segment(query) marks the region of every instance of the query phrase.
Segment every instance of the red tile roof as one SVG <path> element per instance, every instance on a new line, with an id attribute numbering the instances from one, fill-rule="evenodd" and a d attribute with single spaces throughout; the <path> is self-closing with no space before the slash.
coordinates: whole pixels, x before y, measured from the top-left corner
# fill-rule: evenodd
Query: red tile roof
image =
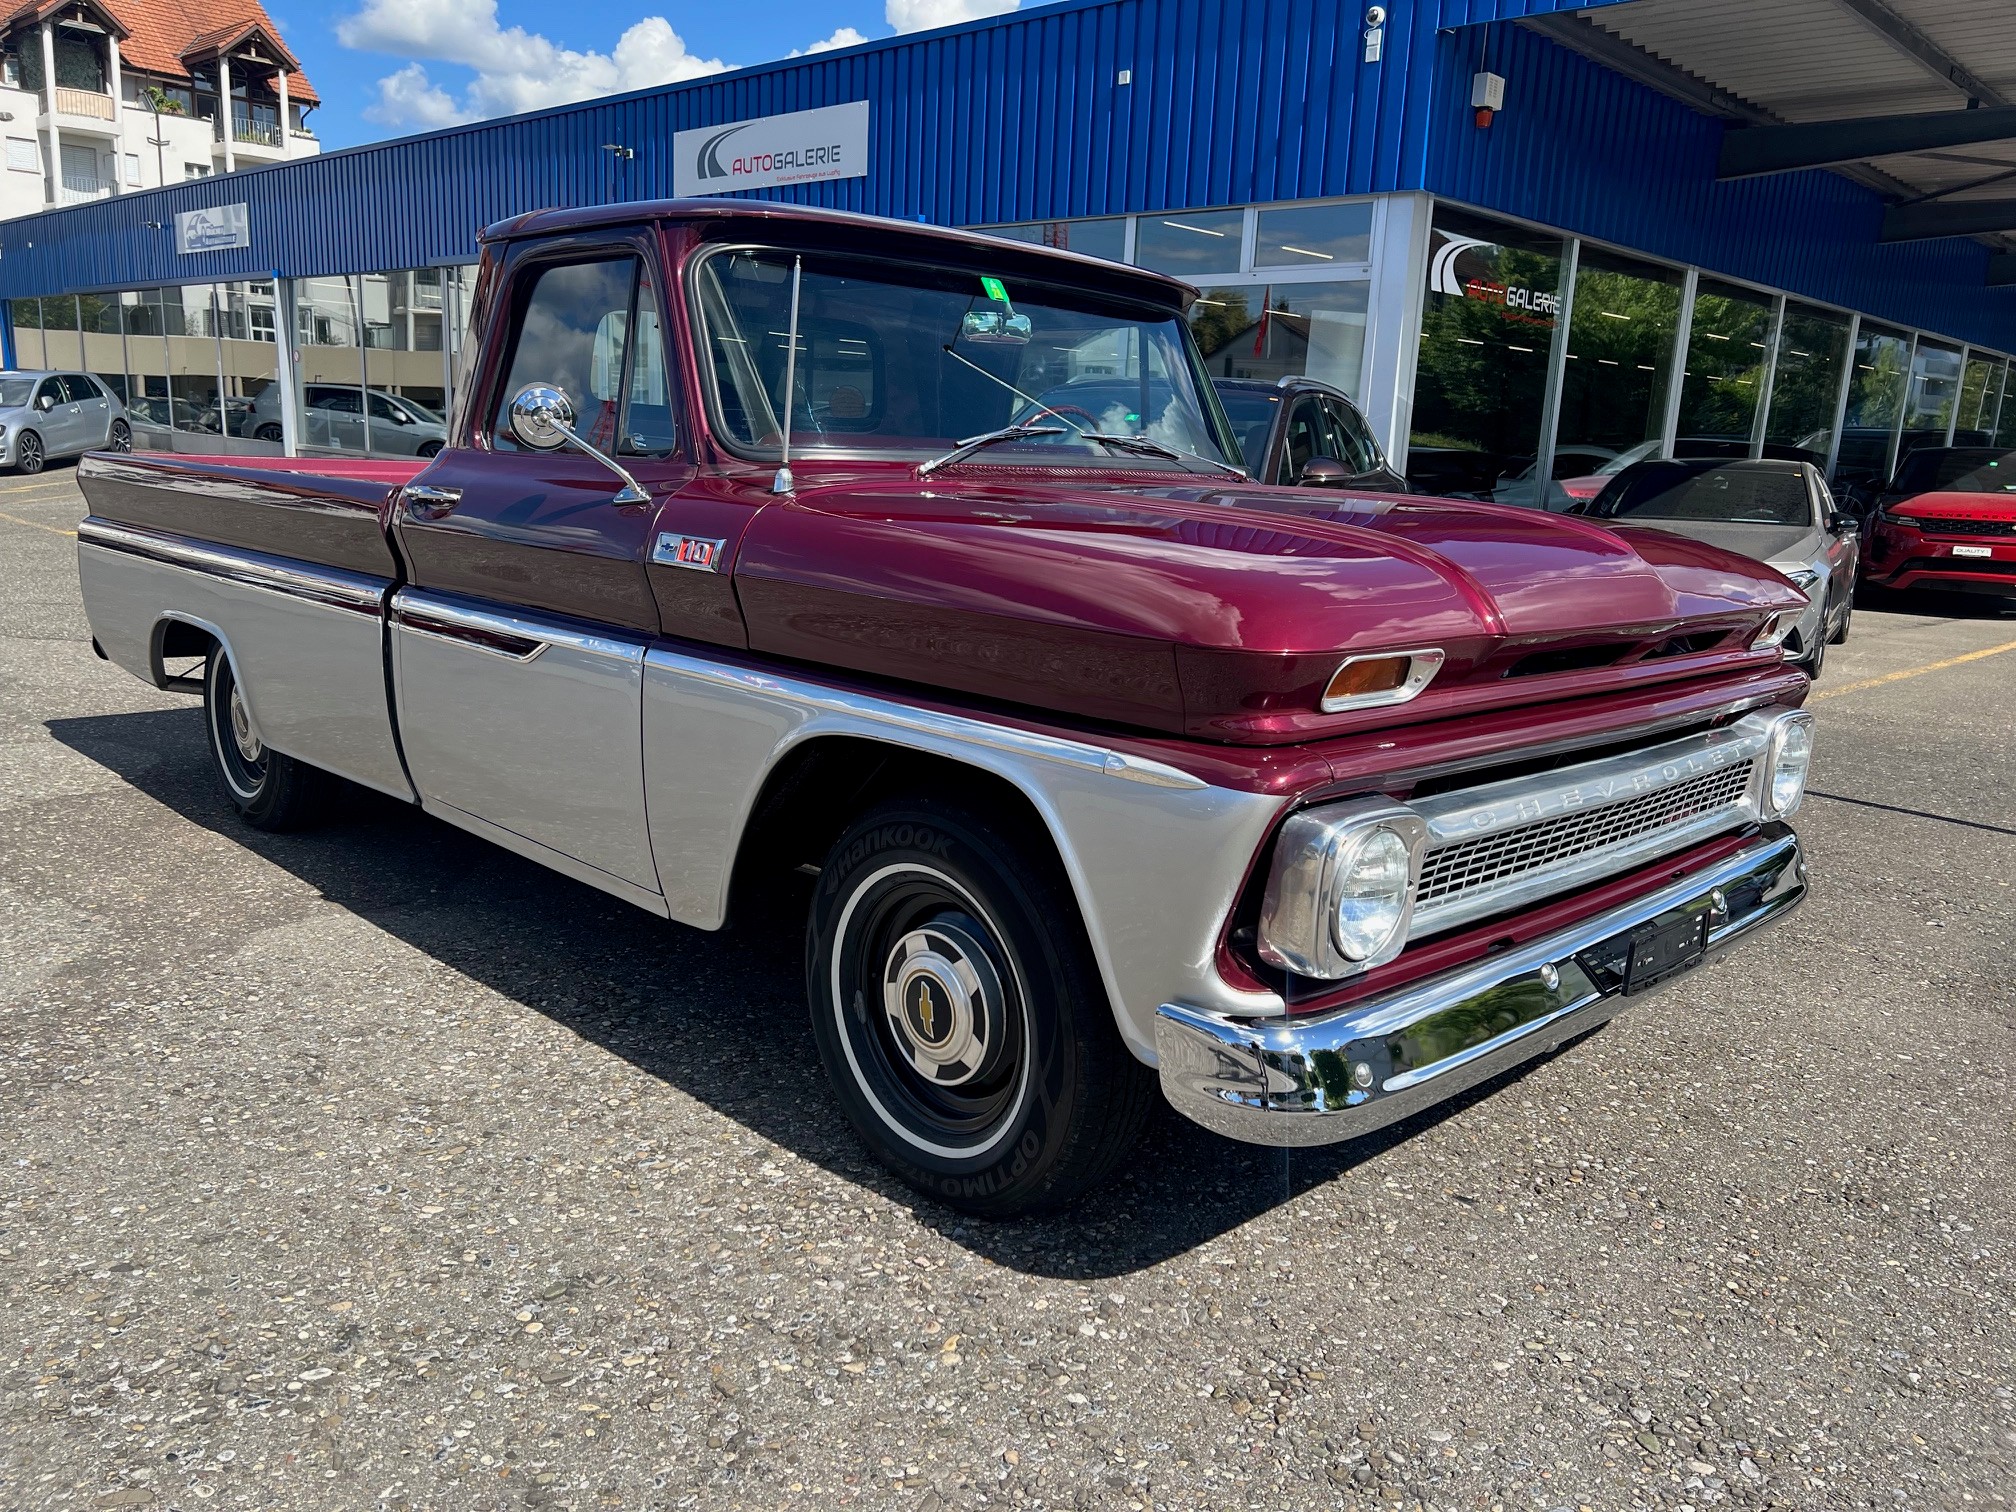
<path id="1" fill-rule="evenodd" d="M 124 66 L 145 74 L 174 78 L 189 78 L 188 58 L 202 60 L 220 47 L 236 46 L 257 31 L 282 55 L 280 61 L 289 64 L 289 90 L 291 99 L 310 105 L 320 102 L 259 0 L 81 0 L 86 8 L 103 12 L 126 31 L 120 45 Z M 24 0 L 11 6 L 0 0 L 4 28 L 33 23 L 77 5 L 80 0 Z"/>

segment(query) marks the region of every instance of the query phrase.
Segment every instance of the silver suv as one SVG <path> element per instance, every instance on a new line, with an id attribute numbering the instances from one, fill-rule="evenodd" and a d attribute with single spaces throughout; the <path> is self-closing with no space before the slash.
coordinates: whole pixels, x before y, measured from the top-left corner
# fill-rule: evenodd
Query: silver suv
<path id="1" fill-rule="evenodd" d="M 406 398 L 376 389 L 361 391 L 357 386 L 309 383 L 303 389 L 304 447 L 349 452 L 432 457 L 443 448 L 447 434 L 441 417 Z M 268 384 L 253 401 L 251 414 L 233 426 L 259 440 L 277 443 L 282 440 L 281 393 L 279 384 Z M 365 400 L 368 394 L 368 447 Z"/>
<path id="2" fill-rule="evenodd" d="M 0 465 L 28 474 L 40 473 L 50 457 L 81 454 L 92 450 L 131 451 L 133 434 L 122 402 L 91 375 L 74 372 L 18 371 L 0 373 Z"/>

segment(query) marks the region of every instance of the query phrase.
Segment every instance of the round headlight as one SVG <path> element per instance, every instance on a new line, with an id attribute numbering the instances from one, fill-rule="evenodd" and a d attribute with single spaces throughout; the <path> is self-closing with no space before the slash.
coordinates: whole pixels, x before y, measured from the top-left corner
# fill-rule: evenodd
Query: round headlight
<path id="1" fill-rule="evenodd" d="M 1411 851 L 1408 842 L 1394 830 L 1381 826 L 1368 832 L 1341 865 L 1335 888 L 1334 934 L 1339 951 L 1350 960 L 1361 962 L 1377 955 L 1389 945 L 1405 916 L 1411 877 Z"/>
<path id="2" fill-rule="evenodd" d="M 1772 745 L 1767 804 L 1772 817 L 1787 818 L 1797 811 L 1803 799 L 1813 748 L 1813 726 L 1810 717 L 1786 719 L 1780 726 Z"/>

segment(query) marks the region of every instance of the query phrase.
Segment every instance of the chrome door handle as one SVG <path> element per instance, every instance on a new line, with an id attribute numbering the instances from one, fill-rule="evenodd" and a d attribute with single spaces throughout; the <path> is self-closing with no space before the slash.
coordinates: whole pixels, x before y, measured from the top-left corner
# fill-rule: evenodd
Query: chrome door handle
<path id="1" fill-rule="evenodd" d="M 409 514 L 419 520 L 438 520 L 452 511 L 460 502 L 462 491 L 457 488 L 447 488 L 424 485 L 408 485 L 401 491 Z"/>

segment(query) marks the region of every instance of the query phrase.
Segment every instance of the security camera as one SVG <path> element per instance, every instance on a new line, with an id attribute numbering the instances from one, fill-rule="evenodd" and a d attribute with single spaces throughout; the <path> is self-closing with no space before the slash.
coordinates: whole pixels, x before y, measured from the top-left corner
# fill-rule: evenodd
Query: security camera
<path id="1" fill-rule="evenodd" d="M 1380 28 L 1387 22 L 1387 11 L 1384 6 L 1374 5 L 1368 8 L 1365 15 L 1365 25 L 1370 28 Z"/>

